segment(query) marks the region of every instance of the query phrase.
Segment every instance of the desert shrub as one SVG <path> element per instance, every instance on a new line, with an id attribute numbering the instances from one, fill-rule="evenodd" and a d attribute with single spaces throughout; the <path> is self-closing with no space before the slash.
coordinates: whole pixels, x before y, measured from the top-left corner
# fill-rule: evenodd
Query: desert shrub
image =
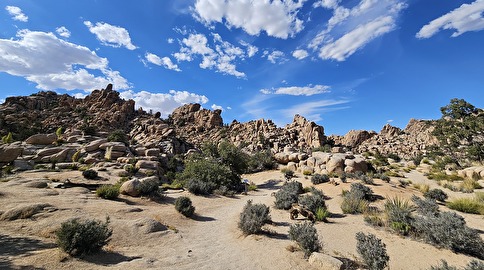
<path id="1" fill-rule="evenodd" d="M 9 144 L 13 142 L 13 137 L 11 132 L 8 133 L 8 134 L 2 137 L 2 143 L 7 144 Z"/>
<path id="2" fill-rule="evenodd" d="M 326 208 L 324 196 L 323 192 L 313 187 L 312 189 L 311 187 L 311 193 L 306 195 L 300 196 L 298 200 L 300 205 L 304 206 L 309 210 L 314 213 L 316 213 L 317 209 L 320 208 Z"/>
<path id="3" fill-rule="evenodd" d="M 246 235 L 253 234 L 257 233 L 261 231 L 263 225 L 267 223 L 271 220 L 269 213 L 270 211 L 269 207 L 263 204 L 252 204 L 252 200 L 249 200 L 244 207 L 243 211 L 241 212 L 239 221 L 238 226 Z"/>
<path id="4" fill-rule="evenodd" d="M 374 235 L 370 233 L 367 235 L 361 232 L 356 233 L 357 247 L 357 252 L 359 253 L 363 260 L 370 270 L 379 270 L 383 269 L 388 265 L 389 257 L 386 251 L 386 245 L 378 238 Z"/>
<path id="5" fill-rule="evenodd" d="M 476 260 L 471 260 L 463 270 L 480 270 L 484 269 L 484 262 Z"/>
<path id="6" fill-rule="evenodd" d="M 311 181 L 314 185 L 322 183 L 329 182 L 330 180 L 329 176 L 326 174 L 315 174 L 311 177 Z"/>
<path id="7" fill-rule="evenodd" d="M 352 183 L 350 187 L 350 191 L 348 191 L 356 196 L 356 197 L 367 200 L 371 200 L 373 195 L 373 191 L 368 187 L 360 183 Z"/>
<path id="8" fill-rule="evenodd" d="M 403 179 L 398 179 L 399 185 L 401 187 L 405 188 L 409 186 L 411 182 Z"/>
<path id="9" fill-rule="evenodd" d="M 315 218 L 318 222 L 319 221 L 327 222 L 327 218 L 331 216 L 331 214 L 326 207 L 318 207 L 314 213 Z"/>
<path id="10" fill-rule="evenodd" d="M 197 195 L 204 194 L 211 194 L 216 189 L 224 186 L 231 190 L 238 190 L 241 184 L 240 176 L 232 171 L 230 167 L 215 160 L 211 159 L 199 158 L 201 159 L 188 159 L 185 164 L 185 169 L 182 173 L 177 175 L 177 179 L 185 185 L 190 192 Z"/>
<path id="11" fill-rule="evenodd" d="M 363 213 L 367 210 L 369 205 L 368 201 L 362 198 L 356 194 L 351 192 L 347 192 L 344 196 L 343 194 L 343 200 L 341 206 L 343 213 L 348 214 L 354 214 Z"/>
<path id="12" fill-rule="evenodd" d="M 340 176 L 341 177 L 339 177 L 342 183 L 346 183 L 347 181 L 348 176 L 347 173 L 343 172 Z"/>
<path id="13" fill-rule="evenodd" d="M 182 197 L 178 197 L 175 201 L 175 209 L 180 213 L 187 217 L 189 217 L 193 215 L 195 211 L 195 207 L 192 204 L 192 202 L 190 198 L 185 196 L 180 196 Z"/>
<path id="14" fill-rule="evenodd" d="M 454 266 L 449 265 L 447 261 L 443 260 L 441 260 L 440 264 L 436 266 L 430 266 L 432 267 L 428 270 L 458 270 L 458 268 Z"/>
<path id="15" fill-rule="evenodd" d="M 248 161 L 248 165 L 250 172 L 256 172 L 266 170 L 270 170 L 276 168 L 277 164 L 270 150 L 264 150 L 266 151 L 261 151 L 256 153 L 251 156 L 250 157 Z"/>
<path id="16" fill-rule="evenodd" d="M 249 165 L 250 156 L 246 153 L 242 151 L 242 149 L 227 141 L 223 141 L 217 144 L 212 142 L 208 142 L 203 144 L 201 148 L 204 156 L 210 159 L 214 160 L 227 166 L 236 174 L 240 174 L 244 173 L 248 171 Z"/>
<path id="17" fill-rule="evenodd" d="M 119 191 L 120 185 L 103 185 L 96 189 L 96 195 L 104 199 L 112 200 L 116 199 L 119 195 Z"/>
<path id="18" fill-rule="evenodd" d="M 124 131 L 119 129 L 114 131 L 108 135 L 107 140 L 111 142 L 122 142 L 126 144 L 128 144 L 128 137 Z"/>
<path id="19" fill-rule="evenodd" d="M 108 243 L 109 239 L 112 234 L 112 230 L 108 227 L 109 223 L 109 218 L 103 223 L 97 220 L 82 220 L 75 218 L 62 223 L 60 229 L 56 231 L 57 241 L 58 246 L 64 251 L 73 256 L 88 254 L 99 251 L 104 245 Z"/>
<path id="20" fill-rule="evenodd" d="M 447 207 L 451 209 L 466 213 L 477 214 L 479 214 L 484 215 L 484 203 L 478 201 L 477 199 L 473 198 L 459 198 L 451 201 L 447 203 Z"/>
<path id="21" fill-rule="evenodd" d="M 412 213 L 414 210 L 413 206 L 406 200 L 396 197 L 394 198 L 390 198 L 386 201 L 384 206 L 388 224 L 392 229 L 402 235 L 406 235 L 410 232 L 411 228 L 412 217 Z"/>
<path id="22" fill-rule="evenodd" d="M 150 194 L 154 192 L 158 191 L 160 183 L 159 178 L 157 177 L 149 177 L 151 178 L 146 178 L 142 181 L 140 181 L 140 183 L 138 187 L 139 192 L 142 194 Z"/>
<path id="23" fill-rule="evenodd" d="M 378 178 L 387 183 L 391 182 L 390 181 L 390 177 L 388 175 L 384 174 L 380 174 L 376 175 L 376 178 Z"/>
<path id="24" fill-rule="evenodd" d="M 290 170 L 287 170 L 283 171 L 285 179 L 288 181 L 294 177 L 295 175 L 294 171 Z"/>
<path id="25" fill-rule="evenodd" d="M 275 193 L 275 207 L 278 209 L 286 209 L 284 210 L 290 209 L 293 203 L 297 203 L 298 201 L 298 195 L 303 193 L 303 188 L 301 183 L 296 181 L 294 182 L 288 182 L 283 185 L 280 190 Z"/>
<path id="26" fill-rule="evenodd" d="M 364 183 L 370 185 L 374 185 L 374 182 L 373 178 L 367 175 L 362 175 L 359 179 Z"/>
<path id="27" fill-rule="evenodd" d="M 427 184 L 422 184 L 416 183 L 412 185 L 412 186 L 420 191 L 424 194 L 428 192 L 430 190 L 430 186 Z"/>
<path id="28" fill-rule="evenodd" d="M 321 244 L 318 238 L 317 230 L 314 227 L 312 223 L 308 222 L 300 223 L 291 225 L 289 231 L 289 238 L 294 241 L 297 242 L 301 249 L 303 250 L 306 257 L 310 256 L 312 252 L 316 252 L 320 250 Z"/>
<path id="29" fill-rule="evenodd" d="M 96 179 L 98 176 L 98 172 L 92 169 L 88 169 L 84 171 L 83 170 L 82 174 L 84 178 L 89 179 Z"/>
<path id="30" fill-rule="evenodd" d="M 471 179 L 467 178 L 460 184 L 460 190 L 465 193 L 471 193 L 475 190 L 473 189 L 478 189 L 482 188 L 479 183 L 475 179 Z"/>
<path id="31" fill-rule="evenodd" d="M 424 197 L 436 200 L 436 201 L 445 202 L 445 201 L 448 197 L 448 196 L 445 192 L 440 189 L 432 189 L 427 192 L 424 193 Z"/>
<path id="32" fill-rule="evenodd" d="M 439 213 L 439 209 L 437 204 L 435 200 L 430 198 L 428 198 L 422 199 L 414 195 L 411 199 L 414 204 L 416 205 L 416 209 L 417 213 L 418 213 L 425 216 L 434 216 L 438 214 Z"/>
<path id="33" fill-rule="evenodd" d="M 80 128 L 80 129 L 83 133 L 85 135 L 89 135 L 94 136 L 96 133 L 96 127 L 94 126 L 89 125 L 85 123 L 86 124 L 83 124 Z"/>
<path id="34" fill-rule="evenodd" d="M 417 235 L 423 239 L 426 242 L 438 247 L 446 248 L 456 252 L 467 254 L 482 259 L 484 258 L 484 241 L 479 237 L 479 232 L 466 226 L 465 221 L 463 217 L 453 212 L 443 212 L 433 216 L 416 216 L 412 224 L 416 231 Z"/>

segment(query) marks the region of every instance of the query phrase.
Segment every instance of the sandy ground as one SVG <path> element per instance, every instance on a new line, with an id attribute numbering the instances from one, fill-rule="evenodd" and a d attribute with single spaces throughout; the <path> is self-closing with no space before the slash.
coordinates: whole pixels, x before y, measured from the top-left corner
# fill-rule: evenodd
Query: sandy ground
<path id="1" fill-rule="evenodd" d="M 288 211 L 275 209 L 273 193 L 283 184 L 283 176 L 278 170 L 243 176 L 259 186 L 259 190 L 231 198 L 216 196 L 206 197 L 194 196 L 185 191 L 168 191 L 162 200 L 154 201 L 147 198 L 133 198 L 121 195 L 118 201 L 103 200 L 87 189 L 79 187 L 66 189 L 54 188 L 52 179 L 75 181 L 82 178 L 79 171 L 58 173 L 52 172 L 26 172 L 12 177 L 7 181 L 0 182 L 0 213 L 20 205 L 38 203 L 46 203 L 52 206 L 30 218 L 11 221 L 0 221 L 0 269 L 315 269 L 309 264 L 300 251 L 290 252 L 287 247 L 294 244 L 288 237 L 289 225 L 303 220 L 290 220 Z M 329 223 L 317 222 L 316 226 L 325 254 L 353 259 L 357 258 L 355 234 L 360 231 L 374 233 L 385 243 L 390 257 L 390 269 L 426 269 L 444 259 L 453 265 L 464 266 L 472 257 L 437 248 L 427 244 L 393 234 L 382 229 L 376 229 L 365 224 L 362 215 L 343 215 L 340 208 L 342 189 L 348 189 L 353 180 L 335 187 L 328 183 L 317 185 L 328 197 L 327 204 L 333 215 Z M 107 215 L 114 233 L 110 242 L 101 253 L 81 258 L 71 258 L 59 250 L 55 244 L 54 232 L 62 222 L 73 217 L 104 219 Z M 266 234 L 244 236 L 237 227 L 238 217 L 248 199 L 271 206 L 272 225 L 265 225 Z M 411 187 L 404 188 L 396 186 L 397 180 L 393 179 L 389 184 L 376 180 L 376 186 L 372 186 L 374 193 L 383 197 L 398 196 L 408 198 L 420 192 Z M 191 219 L 184 217 L 173 208 L 174 200 L 181 195 L 190 196 L 196 209 L 196 216 Z M 166 225 L 168 229 L 146 234 L 143 227 L 135 224 L 146 218 L 153 219 Z M 484 238 L 484 220 L 482 216 L 459 213 L 464 216 L 469 226 L 480 230 Z M 434 187 L 435 183 L 413 170 L 406 178 L 415 183 L 426 183 Z M 118 178 L 115 173 L 102 172 L 106 182 L 115 182 Z M 49 188 L 32 187 L 37 182 L 48 182 Z M 298 177 L 305 187 L 312 185 L 308 179 Z M 467 195 L 447 191 L 451 197 Z M 445 206 L 441 206 L 441 211 L 450 211 Z M 383 203 L 377 201 L 375 205 Z"/>

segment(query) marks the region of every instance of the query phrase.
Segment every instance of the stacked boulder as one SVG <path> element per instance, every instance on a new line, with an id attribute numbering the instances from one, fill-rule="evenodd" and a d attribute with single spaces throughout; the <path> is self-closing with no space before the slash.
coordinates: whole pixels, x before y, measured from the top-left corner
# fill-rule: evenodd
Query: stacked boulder
<path id="1" fill-rule="evenodd" d="M 319 152 L 314 152 L 309 155 L 305 153 L 296 152 L 293 148 L 287 147 L 283 151 L 274 155 L 277 162 L 284 165 L 287 169 L 303 173 L 334 174 L 340 174 L 344 172 L 349 173 L 361 172 L 366 173 L 368 170 L 368 164 L 364 158 L 364 157 L 350 153 L 339 153 L 339 149 L 334 149 L 333 153 Z"/>

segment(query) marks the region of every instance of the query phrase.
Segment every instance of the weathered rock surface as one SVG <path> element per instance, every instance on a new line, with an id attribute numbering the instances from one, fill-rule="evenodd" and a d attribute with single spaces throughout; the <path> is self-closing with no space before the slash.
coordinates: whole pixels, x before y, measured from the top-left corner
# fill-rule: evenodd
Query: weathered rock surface
<path id="1" fill-rule="evenodd" d="M 322 253 L 314 252 L 310 255 L 309 260 L 309 264 L 310 264 L 320 269 L 329 270 L 338 270 L 342 269 L 343 265 L 343 263 L 339 260 L 331 256 Z"/>
<path id="2" fill-rule="evenodd" d="M 2 144 L 4 145 L 0 145 L 0 163 L 9 163 L 14 161 L 15 160 L 22 154 L 23 148 L 17 145 L 16 145 Z"/>

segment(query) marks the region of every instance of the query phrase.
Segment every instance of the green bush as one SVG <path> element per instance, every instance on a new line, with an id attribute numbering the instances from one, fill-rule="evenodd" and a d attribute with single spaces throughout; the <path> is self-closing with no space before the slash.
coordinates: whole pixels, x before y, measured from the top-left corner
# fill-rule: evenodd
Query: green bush
<path id="1" fill-rule="evenodd" d="M 11 132 L 8 133 L 8 134 L 2 137 L 2 142 L 5 144 L 9 144 L 13 142 L 13 137 Z"/>
<path id="2" fill-rule="evenodd" d="M 107 140 L 111 142 L 122 142 L 126 144 L 128 144 L 128 137 L 123 130 L 122 130 L 119 129 L 114 131 L 108 135 Z"/>
<path id="3" fill-rule="evenodd" d="M 270 170 L 276 168 L 277 164 L 270 150 L 266 150 L 264 151 L 256 152 L 256 153 L 249 157 L 248 164 L 248 165 L 250 172 L 257 172 L 265 170 Z"/>
<path id="4" fill-rule="evenodd" d="M 300 182 L 294 181 L 296 182 L 288 182 L 283 185 L 280 190 L 275 193 L 275 207 L 278 209 L 283 209 L 287 210 L 291 208 L 292 204 L 298 202 L 298 196 L 304 192 L 303 189 L 302 185 Z"/>
<path id="5" fill-rule="evenodd" d="M 112 230 L 108 226 L 109 222 L 109 218 L 107 218 L 105 224 L 97 220 L 82 220 L 75 218 L 62 223 L 60 229 L 56 231 L 57 241 L 58 246 L 64 251 L 73 256 L 75 256 L 93 253 L 99 251 L 102 247 L 108 243 L 109 239 L 112 234 Z"/>
<path id="6" fill-rule="evenodd" d="M 389 257 L 386 251 L 386 245 L 379 239 L 374 235 L 370 233 L 367 235 L 361 232 L 356 233 L 357 247 L 357 252 L 359 253 L 363 260 L 370 270 L 382 270 L 388 265 Z"/>
<path id="7" fill-rule="evenodd" d="M 341 206 L 343 213 L 348 214 L 352 214 L 365 213 L 369 206 L 369 202 L 365 199 L 368 193 L 367 187 L 362 185 L 359 183 L 353 183 L 351 187 L 350 191 L 343 192 L 343 200 Z"/>
<path id="8" fill-rule="evenodd" d="M 187 217 L 189 217 L 193 215 L 195 211 L 195 207 L 192 204 L 192 202 L 190 198 L 185 196 L 180 196 L 182 197 L 178 197 L 175 201 L 175 209 L 180 213 Z"/>
<path id="9" fill-rule="evenodd" d="M 311 181 L 314 185 L 322 183 L 329 182 L 330 180 L 329 176 L 326 174 L 315 174 L 311 177 Z"/>
<path id="10" fill-rule="evenodd" d="M 312 187 L 311 189 L 311 193 L 306 195 L 300 196 L 298 200 L 299 204 L 304 206 L 313 213 L 315 214 L 318 208 L 321 208 L 325 209 L 326 207 L 325 202 L 324 195 L 322 191 Z"/>
<path id="11" fill-rule="evenodd" d="M 400 234 L 406 235 L 410 232 L 412 220 L 412 212 L 414 211 L 414 207 L 406 200 L 396 197 L 395 198 L 391 198 L 386 201 L 384 206 L 387 219 L 389 226 L 394 230 Z"/>
<path id="12" fill-rule="evenodd" d="M 284 176 L 286 180 L 287 181 L 288 181 L 294 177 L 295 177 L 295 175 L 294 171 L 290 170 L 284 170 L 284 172 L 283 170 Z"/>
<path id="13" fill-rule="evenodd" d="M 440 189 L 432 189 L 427 192 L 424 193 L 424 197 L 436 200 L 436 201 L 445 202 L 445 201 L 448 197 L 448 196 L 445 192 Z"/>
<path id="14" fill-rule="evenodd" d="M 187 189 L 192 193 L 198 195 L 202 195 L 211 194 L 214 190 L 224 186 L 231 190 L 240 190 L 241 182 L 240 176 L 231 170 L 229 166 L 223 164 L 212 159 L 200 158 L 202 159 L 191 159 L 186 161 L 185 169 L 181 174 L 177 174 L 177 179 L 184 184 Z"/>
<path id="15" fill-rule="evenodd" d="M 428 198 L 422 199 L 414 195 L 413 195 L 411 199 L 414 204 L 416 205 L 416 212 L 424 216 L 434 216 L 438 214 L 439 213 L 439 209 L 437 204 L 435 200 L 430 198 Z"/>
<path id="16" fill-rule="evenodd" d="M 240 218 L 238 223 L 238 227 L 242 230 L 244 234 L 248 235 L 251 234 L 255 234 L 261 231 L 263 225 L 271 221 L 269 213 L 270 211 L 269 207 L 263 204 L 252 204 L 252 200 L 248 200 L 243 210 L 240 215 Z"/>
<path id="17" fill-rule="evenodd" d="M 331 216 L 331 214 L 326 207 L 318 207 L 316 210 L 315 214 L 314 212 L 315 218 L 318 222 L 319 221 L 327 222 L 327 218 Z"/>
<path id="18" fill-rule="evenodd" d="M 484 203 L 478 201 L 477 199 L 473 198 L 459 198 L 451 201 L 447 203 L 447 207 L 451 209 L 466 213 L 477 214 L 479 214 L 484 215 Z"/>
<path id="19" fill-rule="evenodd" d="M 358 198 L 367 200 L 371 200 L 373 196 L 373 191 L 368 187 L 360 183 L 352 183 L 350 187 L 350 191 L 349 192 L 353 194 Z"/>
<path id="20" fill-rule="evenodd" d="M 453 212 L 442 212 L 437 215 L 431 216 L 416 216 L 412 224 L 416 231 L 416 234 L 426 242 L 438 247 L 446 248 L 456 252 L 467 254 L 476 257 L 480 259 L 484 259 L 484 241 L 479 237 L 479 232 L 466 226 L 465 221 L 463 217 Z"/>
<path id="21" fill-rule="evenodd" d="M 480 261 L 476 260 L 472 260 L 462 269 L 465 270 L 480 270 L 484 269 L 484 263 Z M 446 260 L 441 260 L 440 264 L 436 266 L 430 266 L 432 267 L 428 270 L 458 270 L 458 268 L 454 266 L 449 265 Z"/>
<path id="22" fill-rule="evenodd" d="M 82 174 L 84 178 L 89 179 L 96 179 L 98 176 L 98 172 L 94 170 L 90 169 L 88 169 L 84 171 L 83 170 Z"/>
<path id="23" fill-rule="evenodd" d="M 309 257 L 312 252 L 318 252 L 321 248 L 321 244 L 318 238 L 317 230 L 316 229 L 311 222 L 305 222 L 303 223 L 297 223 L 290 226 L 289 233 L 289 238 L 294 241 L 296 241 L 302 250 L 304 251 L 305 257 Z"/>
<path id="24" fill-rule="evenodd" d="M 103 185 L 96 189 L 96 195 L 104 199 L 112 200 L 116 199 L 119 195 L 119 191 L 120 185 Z"/>

